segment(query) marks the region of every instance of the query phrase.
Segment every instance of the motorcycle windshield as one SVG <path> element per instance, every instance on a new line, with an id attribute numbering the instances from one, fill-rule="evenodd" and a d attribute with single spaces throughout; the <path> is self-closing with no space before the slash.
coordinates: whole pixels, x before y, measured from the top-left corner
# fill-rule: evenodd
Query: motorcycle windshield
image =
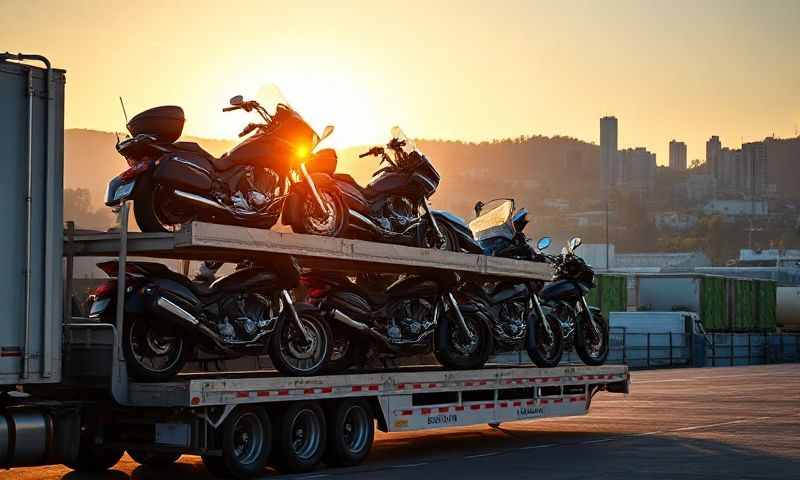
<path id="1" fill-rule="evenodd" d="M 264 108 L 276 124 L 276 132 L 289 141 L 300 156 L 304 156 L 313 151 L 320 141 L 320 137 L 314 130 L 302 117 L 297 111 L 293 109 L 278 86 L 274 84 L 266 84 L 259 89 L 255 97 L 260 106 Z"/>
<path id="2" fill-rule="evenodd" d="M 479 241 L 497 237 L 505 238 L 509 240 L 513 238 L 515 232 L 512 221 L 514 209 L 514 203 L 510 200 L 504 200 L 498 205 L 488 210 L 483 210 L 479 216 L 469 222 L 469 228 L 472 230 L 474 238 Z"/>

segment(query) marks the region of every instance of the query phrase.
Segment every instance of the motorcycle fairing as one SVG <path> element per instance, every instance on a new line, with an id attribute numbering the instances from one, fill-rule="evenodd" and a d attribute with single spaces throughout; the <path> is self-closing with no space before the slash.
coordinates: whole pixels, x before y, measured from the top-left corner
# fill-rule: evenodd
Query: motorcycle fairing
<path id="1" fill-rule="evenodd" d="M 587 294 L 589 292 L 590 288 L 578 282 L 571 280 L 560 280 L 547 284 L 539 293 L 540 298 L 546 301 L 549 300 L 561 300 L 574 299 Z"/>

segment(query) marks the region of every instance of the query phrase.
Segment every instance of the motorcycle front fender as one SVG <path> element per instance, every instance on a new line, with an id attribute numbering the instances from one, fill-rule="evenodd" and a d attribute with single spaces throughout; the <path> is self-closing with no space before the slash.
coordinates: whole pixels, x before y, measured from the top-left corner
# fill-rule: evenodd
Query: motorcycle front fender
<path id="1" fill-rule="evenodd" d="M 459 245 L 462 249 L 470 253 L 484 254 L 482 246 L 474 239 L 472 232 L 464 221 L 459 217 L 449 212 L 438 210 L 432 210 L 431 213 L 439 225 L 445 224 L 456 234 Z"/>

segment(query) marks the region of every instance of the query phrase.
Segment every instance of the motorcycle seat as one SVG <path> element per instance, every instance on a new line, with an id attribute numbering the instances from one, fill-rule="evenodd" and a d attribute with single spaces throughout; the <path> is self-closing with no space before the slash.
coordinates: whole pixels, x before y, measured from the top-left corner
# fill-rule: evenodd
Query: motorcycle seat
<path id="1" fill-rule="evenodd" d="M 373 198 L 377 194 L 373 190 L 368 187 L 363 187 L 357 183 L 353 177 L 348 174 L 342 173 L 335 173 L 334 178 L 350 185 L 360 192 L 365 198 L 369 199 Z"/>
<path id="2" fill-rule="evenodd" d="M 229 158 L 227 153 L 223 154 L 219 159 L 215 157 L 205 150 L 198 144 L 194 142 L 176 142 L 171 145 L 172 147 L 179 152 L 185 152 L 199 155 L 204 157 L 213 164 L 218 171 L 224 171 L 230 169 L 235 165 Z"/>

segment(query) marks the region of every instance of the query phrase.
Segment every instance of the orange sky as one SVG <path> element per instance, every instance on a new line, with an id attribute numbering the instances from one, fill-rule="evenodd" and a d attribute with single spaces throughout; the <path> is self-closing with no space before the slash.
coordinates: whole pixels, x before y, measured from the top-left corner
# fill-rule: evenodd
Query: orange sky
<path id="1" fill-rule="evenodd" d="M 384 141 L 392 124 L 400 124 L 411 136 L 472 140 L 532 134 L 562 134 L 598 142 L 600 117 L 611 113 L 620 119 L 620 147 L 644 146 L 657 153 L 659 163 L 666 163 L 669 139 L 686 140 L 690 159 L 704 157 L 704 141 L 718 133 L 726 146 L 771 135 L 792 136 L 800 121 L 800 65 L 795 54 L 800 41 L 800 2 L 679 1 L 499 2 L 371 2 L 342 0 L 335 2 L 208 1 L 66 2 L 0 0 L 0 50 L 42 53 L 68 72 L 67 126 L 109 130 L 122 129 L 124 123 L 117 98 L 124 95 L 130 114 L 158 104 L 180 104 L 187 112 L 186 134 L 232 138 L 250 119 L 241 113 L 223 114 L 219 109 L 236 93 L 253 93 L 266 82 L 279 85 L 292 105 L 319 129 L 328 122 L 337 125 L 330 145 L 340 146 Z"/>

